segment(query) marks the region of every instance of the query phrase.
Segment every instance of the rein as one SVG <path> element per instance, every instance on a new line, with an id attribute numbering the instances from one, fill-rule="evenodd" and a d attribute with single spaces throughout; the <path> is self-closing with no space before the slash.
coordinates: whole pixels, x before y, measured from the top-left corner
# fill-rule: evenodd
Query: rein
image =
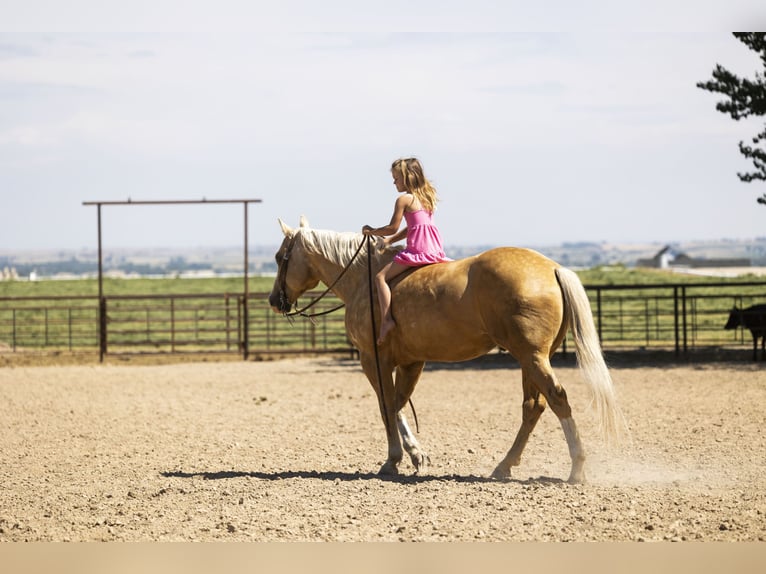
<path id="1" fill-rule="evenodd" d="M 377 339 L 378 333 L 375 319 L 374 306 L 373 280 L 372 261 L 371 236 L 367 235 L 367 241 L 368 283 L 369 295 L 372 343 L 374 349 L 377 377 L 380 394 L 382 408 L 384 416 L 384 422 L 387 433 L 391 432 L 389 426 L 385 396 L 382 383 L 382 376 Z"/>
<path id="2" fill-rule="evenodd" d="M 370 312 L 372 335 L 376 365 L 377 378 L 383 405 L 384 419 L 387 432 L 390 432 L 388 423 L 387 412 L 382 385 L 382 378 L 379 353 L 377 342 L 378 331 L 375 320 L 374 305 L 373 280 L 372 261 L 371 262 L 372 250 L 370 245 L 371 237 L 368 234 L 367 239 L 368 282 L 369 292 Z M 416 427 L 416 432 L 419 432 L 419 425 L 417 415 L 411 397 L 408 401 L 413 414 Z"/>
<path id="3" fill-rule="evenodd" d="M 328 288 L 310 303 L 304 307 L 288 313 L 282 314 L 291 321 L 293 316 L 301 316 L 312 320 L 316 317 L 332 313 L 346 306 L 341 304 L 329 310 L 317 313 L 309 314 L 305 312 L 312 307 L 328 294 L 346 273 L 364 246 L 367 244 L 368 281 L 372 337 L 376 366 L 376 371 L 381 399 L 385 425 L 387 432 L 390 432 L 388 421 L 387 411 L 382 384 L 382 376 L 378 346 L 376 342 L 378 333 L 375 319 L 374 304 L 371 236 L 367 235 L 362 240 L 348 263 Z M 298 234 L 296 233 L 291 239 L 285 251 L 283 258 L 283 263 L 280 267 L 277 279 L 280 287 L 280 299 L 287 302 L 286 288 L 287 266 Z M 412 410 L 416 427 L 416 432 L 420 432 L 416 411 L 410 398 L 409 403 Z"/>
<path id="4" fill-rule="evenodd" d="M 304 307 L 288 313 L 282 313 L 286 318 L 290 319 L 295 316 L 301 316 L 310 319 L 332 313 L 343 308 L 345 305 L 341 304 L 331 309 L 317 313 L 309 314 L 305 312 L 315 305 L 329 293 L 346 273 L 366 243 L 369 245 L 369 235 L 366 242 L 363 238 L 349 262 L 329 287 L 310 303 Z M 286 290 L 287 265 L 295 242 L 297 238 L 297 232 L 291 239 L 283 257 L 283 264 L 280 268 L 280 275 L 279 279 L 280 289 L 280 297 L 283 301 L 287 301 Z"/>

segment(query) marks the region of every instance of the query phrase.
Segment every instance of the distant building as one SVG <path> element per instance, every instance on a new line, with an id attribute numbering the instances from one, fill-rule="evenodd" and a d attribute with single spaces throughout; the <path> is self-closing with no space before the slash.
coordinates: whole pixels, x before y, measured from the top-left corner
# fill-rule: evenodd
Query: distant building
<path id="1" fill-rule="evenodd" d="M 17 271 L 15 267 L 9 268 L 7 266 L 3 268 L 1 278 L 3 280 L 17 280 L 19 277 Z"/>
<path id="2" fill-rule="evenodd" d="M 645 259 L 639 259 L 636 263 L 637 267 L 668 269 L 671 268 L 705 268 L 728 267 L 751 267 L 751 260 L 746 258 L 723 258 L 713 259 L 692 257 L 684 253 L 676 251 L 668 244 L 651 258 Z"/>

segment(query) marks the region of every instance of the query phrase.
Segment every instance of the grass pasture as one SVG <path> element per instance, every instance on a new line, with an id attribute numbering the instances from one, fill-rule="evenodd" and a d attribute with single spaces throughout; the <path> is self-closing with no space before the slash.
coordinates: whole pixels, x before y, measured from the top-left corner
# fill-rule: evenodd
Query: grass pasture
<path id="1" fill-rule="evenodd" d="M 725 347 L 732 346 L 748 349 L 752 343 L 749 332 L 722 330 L 732 306 L 746 307 L 766 300 L 766 283 L 755 276 L 728 279 L 684 275 L 656 270 L 639 270 L 617 266 L 582 270 L 579 274 L 588 291 L 604 349 L 624 349 Z M 243 332 L 242 277 L 216 278 L 104 279 L 104 291 L 107 301 L 108 352 L 178 353 L 183 352 L 239 353 Z M 0 350 L 97 351 L 99 343 L 98 283 L 94 278 L 82 280 L 0 281 Z M 309 352 L 348 349 L 341 311 L 310 322 L 300 318 L 291 323 L 272 312 L 266 299 L 274 280 L 270 277 L 250 277 L 248 312 L 249 348 L 256 352 Z M 340 303 L 332 297 L 318 305 L 320 312 Z"/>

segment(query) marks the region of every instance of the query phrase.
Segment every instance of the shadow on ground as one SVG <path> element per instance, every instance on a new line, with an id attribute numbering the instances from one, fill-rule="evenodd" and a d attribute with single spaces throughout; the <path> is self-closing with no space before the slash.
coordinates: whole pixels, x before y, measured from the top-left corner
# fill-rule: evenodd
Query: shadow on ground
<path id="1" fill-rule="evenodd" d="M 542 476 L 537 478 L 521 480 L 510 478 L 501 480 L 488 477 L 472 475 L 383 475 L 375 473 L 357 473 L 322 471 L 284 471 L 272 472 L 250 471 L 204 471 L 190 472 L 177 470 L 159 473 L 166 478 L 179 478 L 186 479 L 201 478 L 205 480 L 222 480 L 242 478 L 255 478 L 260 480 L 275 481 L 290 479 L 314 479 L 335 482 L 346 482 L 364 480 L 373 480 L 403 484 L 417 484 L 433 482 L 479 483 L 558 484 L 565 484 L 563 480 L 556 478 Z"/>

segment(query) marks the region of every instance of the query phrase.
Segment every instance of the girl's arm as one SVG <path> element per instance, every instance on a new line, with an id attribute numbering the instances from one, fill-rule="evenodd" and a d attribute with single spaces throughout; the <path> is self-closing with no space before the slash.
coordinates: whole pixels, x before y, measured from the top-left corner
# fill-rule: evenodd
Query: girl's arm
<path id="1" fill-rule="evenodd" d="M 406 226 L 403 228 L 393 236 L 387 237 L 384 240 L 386 246 L 390 245 L 395 243 L 407 237 L 408 228 Z"/>
<path id="2" fill-rule="evenodd" d="M 396 201 L 393 214 L 389 224 L 385 226 L 377 228 L 373 228 L 369 225 L 365 225 L 362 230 L 364 234 L 387 237 L 396 234 L 398 230 L 402 220 L 405 208 L 412 200 L 410 195 L 408 194 L 402 194 Z"/>

